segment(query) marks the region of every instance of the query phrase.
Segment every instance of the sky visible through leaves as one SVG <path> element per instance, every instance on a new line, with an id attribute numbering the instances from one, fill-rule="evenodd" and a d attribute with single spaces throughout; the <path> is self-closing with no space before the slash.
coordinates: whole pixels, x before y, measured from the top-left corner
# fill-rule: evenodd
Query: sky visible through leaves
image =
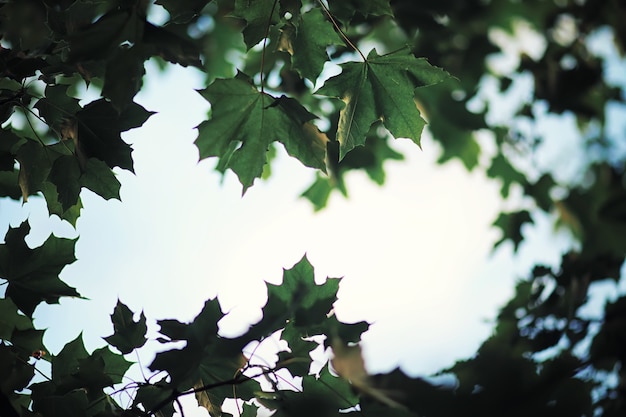
<path id="1" fill-rule="evenodd" d="M 40 305 L 35 312 L 36 326 L 50 329 L 45 344 L 55 350 L 84 331 L 87 351 L 104 345 L 102 338 L 112 333 L 112 324 L 103 311 L 112 312 L 118 297 L 134 311 L 144 310 L 147 317 L 186 320 L 195 316 L 207 298 L 217 295 L 230 314 L 220 323 L 223 334 L 237 334 L 242 326 L 260 319 L 259 306 L 264 303 L 263 279 L 277 284 L 283 267 L 290 267 L 306 252 L 319 278 L 343 276 L 336 313 L 345 321 L 368 320 L 374 324 L 364 338 L 364 352 L 368 367 L 375 373 L 400 365 L 410 374 L 433 372 L 473 352 L 490 331 L 495 311 L 511 295 L 516 271 L 524 271 L 533 261 L 554 262 L 569 244 L 566 234 L 538 246 L 545 237 L 541 232 L 552 226 L 549 218 L 534 218 L 538 230 L 527 230 L 527 248 L 534 247 L 532 254 L 523 246 L 515 262 L 511 262 L 511 244 L 504 244 L 490 259 L 490 250 L 499 233 L 489 228 L 501 206 L 498 184 L 489 181 L 476 172 L 469 174 L 456 162 L 436 167 L 437 146 L 425 136 L 420 150 L 406 140 L 393 143 L 407 155 L 407 161 L 388 164 L 388 182 L 382 189 L 357 175 L 351 176 L 351 199 L 331 198 L 328 209 L 314 215 L 308 202 L 296 197 L 314 174 L 279 151 L 271 181 L 259 182 L 241 198 L 241 187 L 233 173 L 227 173 L 223 180 L 211 169 L 213 161 L 198 162 L 193 129 L 203 118 L 209 104 L 193 90 L 201 87 L 200 77 L 192 71 L 174 67 L 165 75 L 146 76 L 148 87 L 137 98 L 146 109 L 157 112 L 140 131 L 125 134 L 124 138 L 133 144 L 136 175 L 117 170 L 122 201 L 105 201 L 85 190 L 81 195 L 85 208 L 79 222 L 75 256 L 81 261 L 66 268 L 60 277 L 91 300 L 62 299 L 60 305 Z M 26 239 L 32 247 L 44 242 L 49 229 L 62 236 L 75 237 L 71 228 L 47 216 L 44 202 L 34 198 L 26 203 L 34 230 L 41 232 Z M 2 201 L 2 216 L 11 216 L 14 227 L 20 224 L 17 207 Z M 152 358 L 141 358 L 144 364 Z"/>
<path id="2" fill-rule="evenodd" d="M 136 176 L 118 170 L 122 201 L 105 201 L 83 190 L 85 210 L 78 222 L 77 262 L 63 270 L 62 278 L 92 301 L 63 299 L 60 306 L 41 305 L 35 314 L 37 326 L 54 328 L 48 334 L 58 334 L 58 340 L 45 340 L 52 349 L 84 329 L 88 349 L 103 344 L 101 338 L 110 334 L 110 320 L 102 311 L 112 311 L 118 297 L 135 311 L 145 309 L 147 317 L 187 319 L 195 316 L 206 298 L 217 294 L 231 313 L 223 323 L 225 332 L 238 333 L 240 325 L 258 320 L 264 295 L 262 280 L 280 281 L 281 269 L 295 263 L 306 252 L 317 269 L 317 276 L 344 276 L 339 294 L 338 313 L 346 320 L 368 320 L 375 323 L 365 339 L 365 354 L 377 362 L 367 363 L 376 370 L 403 364 L 409 372 L 431 372 L 474 350 L 488 333 L 491 325 L 482 321 L 493 317 L 499 305 L 509 297 L 512 286 L 507 272 L 500 282 L 480 282 L 486 271 L 504 264 L 505 254 L 496 255 L 491 266 L 483 263 L 498 232 L 485 232 L 499 208 L 498 187 L 476 173 L 468 174 L 458 163 L 435 169 L 436 145 L 426 138 L 422 152 L 406 140 L 396 143 L 408 154 L 408 162 L 389 164 L 389 183 L 382 189 L 355 175 L 350 199 L 333 198 L 328 209 L 314 215 L 308 202 L 296 197 L 313 174 L 281 153 L 272 180 L 258 183 L 240 198 L 240 185 L 230 172 L 223 180 L 209 168 L 212 161 L 197 163 L 197 150 L 192 146 L 193 130 L 206 110 L 206 102 L 192 90 L 200 84 L 193 71 L 174 68 L 166 76 L 147 77 L 149 85 L 138 101 L 148 109 L 157 112 L 139 133 L 129 132 L 124 138 L 133 144 Z M 71 228 L 47 217 L 42 200 L 28 201 L 33 229 L 41 231 L 41 236 L 29 236 L 28 244 L 37 245 L 47 230 L 73 237 Z M 397 322 L 414 329 L 409 338 Z M 460 314 L 469 308 L 475 315 Z M 163 122 L 177 120 L 175 127 Z"/>

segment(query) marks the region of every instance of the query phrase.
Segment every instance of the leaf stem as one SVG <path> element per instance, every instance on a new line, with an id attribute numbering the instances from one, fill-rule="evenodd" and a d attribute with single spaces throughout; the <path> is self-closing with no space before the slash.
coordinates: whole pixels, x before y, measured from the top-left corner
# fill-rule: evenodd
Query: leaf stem
<path id="1" fill-rule="evenodd" d="M 261 58 L 260 79 L 261 89 L 261 93 L 265 92 L 264 91 L 264 74 L 263 74 L 265 62 L 265 57 L 267 42 L 268 37 L 273 15 L 277 4 L 279 0 L 274 0 L 269 16 L 264 36 L 263 43 Z"/>
<path id="2" fill-rule="evenodd" d="M 336 20 L 335 20 L 327 6 L 324 4 L 322 0 L 318 0 L 318 2 L 321 6 L 335 28 L 340 35 L 346 42 L 349 46 L 359 53 L 365 63 L 367 59 L 360 49 L 352 42 L 350 40 L 345 33 L 339 26 Z"/>

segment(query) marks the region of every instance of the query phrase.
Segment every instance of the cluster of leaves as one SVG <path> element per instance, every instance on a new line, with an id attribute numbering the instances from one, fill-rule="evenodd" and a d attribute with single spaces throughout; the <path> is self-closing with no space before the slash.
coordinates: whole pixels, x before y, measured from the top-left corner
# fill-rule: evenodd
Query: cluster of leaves
<path id="1" fill-rule="evenodd" d="M 392 138 L 407 138 L 418 144 L 426 122 L 442 149 L 440 163 L 457 158 L 469 171 L 480 166 L 479 131 L 491 130 L 497 152 L 485 168 L 487 175 L 500 181 L 503 199 L 517 187 L 535 203 L 501 215 L 494 224 L 516 248 L 524 242 L 523 226 L 532 224 L 535 211 L 554 213 L 579 239 L 579 249 L 564 255 L 558 267 L 538 266 L 517 287 L 515 296 L 502 310 L 494 333 L 472 358 L 444 370 L 457 379 L 453 390 L 396 372 L 368 377 L 356 344 L 368 325 L 340 323 L 332 313 L 339 280 L 316 286 L 306 258 L 285 273 L 282 286 L 269 285 L 262 320 L 238 338 L 219 337 L 217 324 L 224 316 L 217 301 L 212 299 L 190 324 L 168 319 L 158 322 L 164 350 L 150 364 L 151 378 L 118 387 L 130 363 L 123 357 L 146 343 L 147 320 L 119 302 L 111 318 L 116 332 L 105 340 L 121 354 L 105 347 L 88 354 L 79 336 L 51 358 L 42 342 L 43 331 L 33 327 L 32 316 L 38 304 L 80 295 L 58 278 L 63 267 L 73 262 L 75 241 L 51 236 L 42 246 L 32 249 L 23 240 L 29 232 L 28 222 L 9 230 L 0 249 L 0 278 L 7 288 L 0 302 L 0 415 L 61 416 L 172 415 L 182 396 L 193 395 L 213 415 L 221 415 L 225 399 L 236 399 L 240 415 L 253 416 L 261 405 L 280 415 L 334 415 L 344 413 L 399 415 L 623 415 L 625 408 L 624 382 L 608 385 L 603 376 L 619 373 L 626 359 L 624 297 L 606 305 L 602 319 L 591 319 L 578 313 L 595 281 L 619 280 L 625 252 L 626 213 L 623 159 L 611 157 L 621 138 L 607 137 L 605 107 L 625 101 L 624 87 L 610 84 L 603 75 L 604 59 L 591 53 L 586 37 L 608 25 L 621 52 L 626 45 L 622 4 L 602 1 L 496 0 L 417 2 L 410 0 L 195 0 L 184 2 L 173 0 L 13 0 L 0 3 L 0 196 L 18 200 L 44 196 L 49 212 L 75 225 L 81 209 L 80 190 L 86 187 L 106 199 L 119 198 L 120 185 L 111 169 L 133 170 L 132 149 L 121 137 L 122 132 L 141 126 L 152 113 L 132 100 L 141 88 L 145 62 L 150 59 L 198 68 L 206 73 L 207 85 L 200 93 L 212 105 L 206 120 L 199 125 L 196 143 L 201 158 L 216 158 L 218 171 L 233 170 L 246 191 L 264 173 L 277 141 L 291 155 L 319 172 L 314 183 L 302 194 L 321 210 L 334 190 L 347 194 L 345 173 L 363 169 L 378 185 L 385 181 L 384 162 L 404 158 L 390 146 Z M 585 168 L 590 179 L 582 184 L 558 182 L 550 171 L 522 168 L 518 161 L 531 159 L 547 137 L 530 137 L 518 122 L 533 123 L 539 115 L 534 105 L 542 102 L 551 113 L 573 113 L 581 129 L 600 126 L 584 144 L 598 156 Z M 485 75 L 497 79 L 504 94 L 522 72 L 533 77 L 534 89 L 506 127 L 488 124 L 485 111 L 468 111 Z M 514 34 L 521 21 L 541 36 L 547 47 L 540 57 L 521 56 L 516 69 L 505 73 L 489 67 L 489 55 L 500 51 L 489 36 L 496 29 Z M 272 337 L 283 340 L 276 364 L 258 364 L 245 348 Z M 312 373 L 310 352 L 321 344 L 335 352 L 332 364 Z M 339 73 L 315 90 L 327 62 L 342 62 Z M 87 85 L 102 97 L 85 104 L 79 92 Z M 133 395 L 127 408 L 115 398 L 112 387 Z M 50 376 L 36 368 L 41 361 L 51 361 Z M 559 36 L 564 22 L 570 22 L 569 37 Z M 242 57 L 236 68 L 228 59 L 235 52 Z M 162 25 L 151 18 L 158 12 L 165 15 Z M 284 377 L 300 388 L 284 389 Z M 364 45 L 377 44 L 367 53 Z M 33 383 L 38 372 L 44 380 Z"/>

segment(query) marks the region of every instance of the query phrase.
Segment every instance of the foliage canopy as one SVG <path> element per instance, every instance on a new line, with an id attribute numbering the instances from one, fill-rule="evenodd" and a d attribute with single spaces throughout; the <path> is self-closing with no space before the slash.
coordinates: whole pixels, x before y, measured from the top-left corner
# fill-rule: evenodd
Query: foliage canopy
<path id="1" fill-rule="evenodd" d="M 142 125 L 153 113 L 132 100 L 141 89 L 146 60 L 196 67 L 206 74 L 206 88 L 199 92 L 212 106 L 207 118 L 198 126 L 196 143 L 200 159 L 215 158 L 217 171 L 233 170 L 246 191 L 263 174 L 279 142 L 292 157 L 320 173 L 302 195 L 321 210 L 335 189 L 347 196 L 346 172 L 362 169 L 377 184 L 385 183 L 384 161 L 404 157 L 390 146 L 394 138 L 407 138 L 419 145 L 425 123 L 442 148 L 440 163 L 458 158 L 468 170 L 481 169 L 500 182 L 503 199 L 516 187 L 528 197 L 517 211 L 502 213 L 493 223 L 516 248 L 524 242 L 523 229 L 538 211 L 552 213 L 576 237 L 577 249 L 564 254 L 558 268 L 538 264 L 517 286 L 515 296 L 501 309 L 495 331 L 474 356 L 440 372 L 455 377 L 455 386 L 433 384 L 432 380 L 408 377 L 400 370 L 378 375 L 367 375 L 358 345 L 368 323 L 343 323 L 332 313 L 340 279 L 315 284 L 312 264 L 305 258 L 284 272 L 282 285 L 268 284 L 262 319 L 238 337 L 220 337 L 217 323 L 225 316 L 217 300 L 211 298 L 193 321 L 159 320 L 159 341 L 164 347 L 149 366 L 146 380 L 122 384 L 131 362 L 124 356 L 145 345 L 149 319 L 118 302 L 111 316 L 115 333 L 105 338 L 109 346 L 88 353 L 79 335 L 53 356 L 42 343 L 43 330 L 34 328 L 32 317 L 37 305 L 81 294 L 58 278 L 62 269 L 73 262 L 75 241 L 50 236 L 41 247 L 31 248 L 24 241 L 30 230 L 28 222 L 8 231 L 0 248 L 0 279 L 5 290 L 0 302 L 0 416 L 139 416 L 184 414 L 179 398 L 191 395 L 213 416 L 224 415 L 223 404 L 234 399 L 240 416 L 254 416 L 260 406 L 274 411 L 275 416 L 311 416 L 349 414 L 403 416 L 499 416 L 503 415 L 618 416 L 626 412 L 623 371 L 626 354 L 626 297 L 620 296 L 606 304 L 603 317 L 590 319 L 579 312 L 595 282 L 620 279 L 626 246 L 626 194 L 624 172 L 623 135 L 611 133 L 609 106 L 623 106 L 625 86 L 607 77 L 608 61 L 621 55 L 626 47 L 625 6 L 616 1 L 532 0 L 528 1 L 294 0 L 9 0 L 0 2 L 0 196 L 16 200 L 44 197 L 50 213 L 75 225 L 82 208 L 80 193 L 84 187 L 106 199 L 119 198 L 120 184 L 111 169 L 133 170 L 132 150 L 121 134 Z M 572 114 L 577 120 L 582 145 L 589 156 L 577 179 L 561 179 L 553 168 L 531 163 L 549 137 L 530 129 L 545 114 Z M 503 95 L 511 92 L 523 76 L 532 78 L 533 86 L 505 123 L 492 122 L 487 105 L 479 109 L 482 82 L 495 81 Z M 493 54 L 506 50 L 501 39 L 507 36 L 535 35 L 543 46 L 517 54 L 509 69 L 492 63 Z M 271 337 L 284 341 L 275 364 L 260 364 L 242 351 Z M 603 31 L 612 37 L 614 52 L 605 55 L 592 47 L 592 39 Z M 315 369 L 310 353 L 320 345 L 332 350 L 333 360 Z M 497 152 L 482 164 L 478 135 L 490 136 Z M 102 96 L 83 105 L 78 91 L 87 84 L 97 87 Z M 340 63 L 340 74 L 321 80 L 326 63 Z M 118 401 L 120 392 L 132 395 L 129 405 Z M 50 374 L 39 370 L 40 361 L 50 361 Z M 240 52 L 241 63 L 228 62 L 232 52 Z M 280 382 L 287 378 L 297 382 L 288 389 Z"/>

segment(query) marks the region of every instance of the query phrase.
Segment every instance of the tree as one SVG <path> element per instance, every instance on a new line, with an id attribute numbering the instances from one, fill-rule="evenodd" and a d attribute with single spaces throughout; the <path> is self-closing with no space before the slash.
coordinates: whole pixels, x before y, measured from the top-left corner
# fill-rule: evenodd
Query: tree
<path id="1" fill-rule="evenodd" d="M 198 128 L 197 146 L 201 158 L 217 158 L 217 170 L 236 172 L 245 192 L 270 164 L 276 141 L 305 165 L 320 171 L 316 181 L 302 194 L 321 210 L 334 189 L 346 195 L 345 172 L 363 169 L 375 183 L 384 184 L 384 161 L 403 157 L 389 145 L 395 137 L 409 138 L 418 145 L 425 123 L 443 148 L 441 163 L 457 157 L 468 170 L 482 169 L 501 182 L 504 199 L 517 186 L 529 199 L 518 210 L 501 214 L 493 223 L 516 248 L 525 241 L 522 226 L 529 225 L 538 211 L 554 213 L 558 226 L 570 230 L 578 245 L 555 268 L 538 264 L 517 286 L 515 295 L 501 310 L 494 333 L 472 357 L 440 372 L 456 378 L 456 386 L 442 386 L 395 371 L 367 376 L 357 344 L 368 323 L 342 323 L 331 312 L 340 280 L 333 278 L 318 286 L 306 257 L 284 273 L 282 285 L 267 285 L 268 297 L 261 320 L 237 338 L 218 337 L 216 324 L 224 315 L 216 299 L 209 300 L 194 321 L 159 320 L 163 350 L 149 366 L 146 380 L 120 385 L 130 363 L 122 356 L 144 346 L 148 319 L 118 302 L 111 317 L 115 332 L 106 339 L 109 346 L 87 353 L 79 336 L 51 358 L 31 317 L 38 304 L 81 295 L 57 277 L 74 259 L 74 241 L 51 236 L 41 247 L 31 248 L 24 242 L 30 224 L 9 229 L 0 250 L 0 277 L 6 290 L 0 302 L 0 415 L 85 416 L 172 415 L 183 397 L 191 394 L 213 415 L 221 415 L 225 399 L 237 399 L 239 415 L 255 415 L 259 406 L 275 410 L 276 415 L 337 415 L 341 411 L 369 415 L 509 415 L 618 416 L 625 412 L 623 369 L 626 352 L 624 296 L 606 304 L 602 318 L 589 318 L 579 313 L 596 281 L 620 279 L 626 246 L 624 155 L 619 155 L 623 132 L 612 134 L 610 108 L 623 105 L 625 88 L 606 74 L 605 65 L 624 50 L 626 35 L 622 23 L 626 8 L 616 1 L 514 0 L 413 2 L 408 0 L 340 1 L 250 0 L 214 1 L 20 0 L 0 4 L 1 43 L 0 112 L 2 119 L 0 150 L 0 193 L 11 199 L 45 198 L 49 212 L 74 225 L 81 212 L 80 191 L 86 187 L 106 199 L 118 198 L 120 185 L 110 169 L 134 169 L 130 146 L 121 139 L 121 132 L 140 127 L 152 113 L 132 100 L 141 87 L 146 59 L 197 67 L 206 73 L 207 87 L 200 93 L 212 104 L 209 116 Z M 555 170 L 530 162 L 552 138 L 532 133 L 544 113 L 573 115 L 589 156 L 577 179 L 560 178 Z M 535 84 L 504 125 L 490 121 L 487 108 L 476 110 L 481 80 L 494 80 L 505 94 L 525 75 Z M 502 50 L 496 34 L 535 34 L 544 45 L 521 54 L 509 70 L 490 65 L 489 55 Z M 260 365 L 242 354 L 243 347 L 273 337 L 287 342 L 276 363 Z M 498 150 L 486 167 L 480 166 L 477 135 L 488 130 Z M 309 353 L 320 344 L 333 350 L 332 363 L 313 373 Z M 320 89 L 311 91 L 326 61 L 350 59 Z M 602 54 L 592 48 L 592 40 L 602 29 L 611 35 L 617 52 Z M 82 106 L 78 100 L 79 85 L 98 86 L 102 97 Z M 245 58 L 236 70 L 225 58 L 229 49 L 243 50 Z M 278 380 L 296 376 L 300 389 L 285 389 Z M 115 400 L 118 392 L 130 393 L 133 400 L 127 407 Z M 164 24 L 156 24 L 150 17 L 157 9 L 168 15 Z M 39 371 L 40 361 L 51 361 L 51 373 Z M 378 45 L 368 53 L 363 46 L 368 41 Z M 323 119 L 329 127 L 321 130 L 314 121 Z M 170 345 L 184 340 L 182 350 Z"/>

